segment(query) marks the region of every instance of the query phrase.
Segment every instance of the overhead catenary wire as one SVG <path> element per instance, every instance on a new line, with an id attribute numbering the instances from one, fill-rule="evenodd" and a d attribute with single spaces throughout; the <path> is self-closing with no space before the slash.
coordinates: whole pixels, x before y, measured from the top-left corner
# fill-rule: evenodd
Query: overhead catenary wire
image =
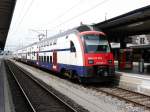
<path id="1" fill-rule="evenodd" d="M 18 23 L 18 25 L 14 27 L 17 28 L 13 31 L 12 35 L 16 33 L 18 30 L 18 29 L 23 21 L 25 17 L 29 11 L 31 7 L 33 4 L 34 0 L 31 0 L 30 4 L 28 5 L 27 9 L 22 17 Z"/>
<path id="2" fill-rule="evenodd" d="M 26 11 L 20 20 L 17 25 L 13 26 L 16 28 L 14 31 L 13 30 L 11 35 L 16 34 L 19 28 L 25 17 L 29 11 L 31 7 L 33 4 L 34 0 L 32 0 L 28 6 Z M 62 17 L 68 13 L 66 12 L 69 12 L 78 6 L 83 0 L 79 0 L 79 2 L 78 2 L 70 8 L 65 11 L 65 12 L 58 16 L 54 19 L 52 19 L 54 20 L 50 22 L 53 22 L 55 20 L 56 20 Z M 48 22 L 48 24 L 49 24 L 49 23 Z"/>
<path id="3" fill-rule="evenodd" d="M 42 25 L 43 26 L 47 25 L 48 24 L 54 23 L 55 21 L 59 21 L 57 20 L 61 18 L 71 11 L 81 4 L 81 2 L 84 0 L 79 0 L 79 2 L 78 2 L 70 8 L 66 10 L 66 11 L 62 13 L 58 16 L 46 24 Z"/>
<path id="4" fill-rule="evenodd" d="M 91 10 L 92 10 L 101 5 L 110 0 L 103 0 L 103 1 L 86 10 L 73 17 L 72 17 L 67 20 L 52 28 L 52 29 L 64 24 L 65 24 L 71 21 L 84 14 L 90 11 Z M 18 23 L 18 25 L 14 27 L 16 28 L 12 33 L 12 35 L 16 33 L 18 30 L 25 17 L 29 11 L 34 1 L 35 0 L 32 0 L 28 6 L 27 9 L 22 17 Z M 56 21 L 62 17 L 75 8 L 80 4 L 82 0 L 80 0 L 78 3 L 73 6 L 63 13 L 55 18 L 54 20 L 54 21 L 51 21 L 51 22 L 47 24 L 55 23 L 54 22 L 55 20 Z"/>
<path id="5" fill-rule="evenodd" d="M 98 7 L 109 1 L 110 0 L 104 0 L 99 3 L 84 11 L 66 20 L 58 25 L 55 26 L 50 29 L 53 29 L 60 26 L 65 24 L 81 16 L 82 15 L 83 15 Z"/>
<path id="6" fill-rule="evenodd" d="M 25 0 L 25 2 L 23 6 L 21 7 L 20 12 L 18 18 L 19 16 L 19 20 L 22 14 L 23 9 L 24 10 L 27 3 L 27 0 Z M 15 28 L 15 26 L 14 24 L 13 28 L 10 29 L 13 29 Z M 16 25 L 18 22 L 19 21 L 16 21 Z M 15 8 L 15 10 L 16 10 L 16 9 Z M 14 16 L 14 15 L 13 14 L 13 16 Z"/>

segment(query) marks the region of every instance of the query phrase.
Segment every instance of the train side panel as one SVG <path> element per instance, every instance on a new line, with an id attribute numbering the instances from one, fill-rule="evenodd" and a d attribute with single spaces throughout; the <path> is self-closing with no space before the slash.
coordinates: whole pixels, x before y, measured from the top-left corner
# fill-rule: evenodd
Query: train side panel
<path id="1" fill-rule="evenodd" d="M 83 60 L 82 56 L 81 47 L 79 43 L 79 41 L 76 34 L 72 33 L 73 34 L 70 34 L 64 37 L 58 39 L 58 44 L 57 44 L 58 49 L 62 49 L 63 50 L 56 52 L 59 54 L 57 55 L 58 61 L 59 71 L 60 73 L 62 69 L 64 69 L 69 72 L 74 72 L 79 75 L 82 74 L 83 74 Z"/>

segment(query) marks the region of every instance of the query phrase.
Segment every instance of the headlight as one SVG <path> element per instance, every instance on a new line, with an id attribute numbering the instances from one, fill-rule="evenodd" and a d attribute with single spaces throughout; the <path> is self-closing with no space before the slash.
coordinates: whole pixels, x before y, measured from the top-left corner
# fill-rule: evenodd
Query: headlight
<path id="1" fill-rule="evenodd" d="M 112 60 L 108 60 L 108 63 L 112 63 Z"/>
<path id="2" fill-rule="evenodd" d="M 88 64 L 94 64 L 94 60 L 88 60 Z"/>

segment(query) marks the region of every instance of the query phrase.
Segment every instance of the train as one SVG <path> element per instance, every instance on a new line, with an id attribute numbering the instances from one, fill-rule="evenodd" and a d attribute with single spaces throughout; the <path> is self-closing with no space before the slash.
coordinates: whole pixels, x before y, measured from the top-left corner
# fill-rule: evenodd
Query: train
<path id="1" fill-rule="evenodd" d="M 115 75 L 114 58 L 113 54 L 111 50 L 110 44 L 105 33 L 94 27 L 89 25 L 82 25 L 77 27 L 76 27 L 48 38 L 19 49 L 14 52 L 14 58 L 20 61 L 27 63 L 56 72 L 69 77 L 71 79 L 78 79 L 80 83 L 81 82 L 102 82 L 110 80 Z"/>

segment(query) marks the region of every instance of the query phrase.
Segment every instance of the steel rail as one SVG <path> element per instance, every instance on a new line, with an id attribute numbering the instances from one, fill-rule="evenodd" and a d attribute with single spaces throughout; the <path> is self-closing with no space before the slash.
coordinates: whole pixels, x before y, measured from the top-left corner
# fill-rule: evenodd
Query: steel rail
<path id="1" fill-rule="evenodd" d="M 22 68 L 15 64 L 11 62 L 13 64 L 22 72 L 30 78 L 37 84 L 45 90 L 50 94 L 54 96 L 56 98 L 66 106 L 72 110 L 72 111 L 77 112 L 78 112 L 78 111 L 64 101 L 60 98 L 54 93 L 51 91 L 46 87 L 37 80 L 39 79 L 37 79 L 33 76 L 31 76 L 31 75 L 32 74 L 26 71 Z M 30 74 L 30 75 L 29 75 L 29 74 Z"/>
<path id="2" fill-rule="evenodd" d="M 31 102 L 27 96 L 25 92 L 19 82 L 15 75 L 15 74 L 12 70 L 8 64 L 7 65 L 9 70 L 17 83 L 22 92 L 30 106 L 33 111 L 33 112 L 37 112 L 36 111 Z"/>
<path id="3" fill-rule="evenodd" d="M 148 105 L 140 103 L 140 101 L 138 102 L 134 101 L 134 97 L 132 100 L 130 98 L 122 96 L 118 94 L 112 93 L 113 92 L 105 89 L 107 88 L 101 88 L 93 87 L 91 88 L 97 90 L 95 91 L 101 92 L 114 97 L 118 98 L 127 102 L 130 103 L 140 106 L 141 106 L 147 109 L 150 109 L 150 105 Z M 144 95 L 140 93 L 135 92 L 121 88 L 115 87 L 116 90 L 115 90 L 117 93 L 117 89 L 120 89 L 124 91 L 125 93 L 126 91 L 132 93 L 130 94 L 134 94 L 149 98 L 150 98 L 150 96 L 146 95 Z M 109 89 L 108 87 L 107 89 Z M 110 89 L 112 89 L 111 87 Z"/>

